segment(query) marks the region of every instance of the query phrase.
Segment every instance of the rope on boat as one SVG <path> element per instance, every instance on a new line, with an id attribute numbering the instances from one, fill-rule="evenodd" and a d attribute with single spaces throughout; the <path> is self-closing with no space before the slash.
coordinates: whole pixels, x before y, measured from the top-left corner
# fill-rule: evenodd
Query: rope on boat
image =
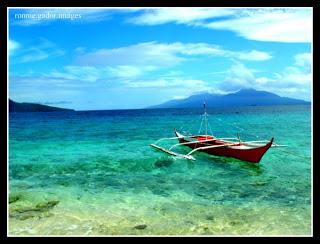
<path id="1" fill-rule="evenodd" d="M 184 126 L 184 124 L 183 124 L 179 127 L 179 131 L 188 132 L 189 132 L 191 127 L 194 126 L 195 122 L 196 122 L 200 119 L 198 117 L 192 120 L 188 123 L 189 125 L 185 131 Z M 199 115 L 200 118 L 202 115 Z"/>
<path id="2" fill-rule="evenodd" d="M 213 134 L 210 124 L 208 117 L 210 116 L 207 114 L 201 115 L 202 117 L 202 118 L 199 130 L 198 129 L 198 134 L 200 134 L 202 127 L 204 119 L 205 121 L 205 123 L 208 127 L 211 134 L 212 136 Z M 207 133 L 208 132 L 204 133 L 207 134 Z"/>
<path id="3" fill-rule="evenodd" d="M 224 122 L 222 119 L 215 117 L 216 119 L 222 122 L 232 126 L 235 128 L 236 128 L 242 131 L 242 132 L 246 130 L 238 126 L 233 123 L 232 125 L 232 123 Z M 258 139 L 264 139 L 259 136 L 254 134 L 248 133 L 247 131 L 243 134 L 246 134 L 257 138 Z"/>
<path id="4" fill-rule="evenodd" d="M 281 149 L 277 149 L 279 150 L 292 155 L 303 158 L 308 159 L 312 159 L 310 158 L 312 157 L 308 156 L 297 154 L 293 152 L 287 150 Z"/>
<path id="5" fill-rule="evenodd" d="M 209 128 L 211 135 L 213 135 L 213 134 L 209 121 L 209 119 L 207 119 Z M 209 118 L 209 115 L 208 116 Z"/>
<path id="6" fill-rule="evenodd" d="M 295 153 L 294 152 L 282 149 L 278 149 L 280 148 L 276 149 L 286 153 L 299 157 L 307 159 L 311 159 L 311 157 L 309 156 L 302 155 Z M 257 135 L 255 135 L 247 132 L 245 133 L 251 136 L 253 136 L 259 139 L 263 139 L 259 136 Z M 242 130 L 240 131 L 244 131 L 244 129 L 240 127 L 230 123 L 227 123 L 228 124 L 235 127 L 236 128 Z M 219 118 L 215 118 L 218 119 L 219 121 L 223 121 Z M 223 122 L 225 123 L 227 122 Z"/>
<path id="7" fill-rule="evenodd" d="M 280 149 L 278 147 L 278 151 L 279 150 L 286 153 L 293 155 L 297 157 L 300 157 L 306 159 L 311 159 L 311 157 L 309 156 L 301 155 L 288 150 Z M 213 135 L 212 130 L 210 125 L 209 120 L 208 118 L 205 118 L 205 116 L 209 117 L 209 115 L 207 114 L 205 115 L 199 115 L 202 117 L 200 127 L 198 133 L 199 134 L 200 134 L 203 124 L 203 120 L 207 119 L 207 124 L 208 124 L 211 135 Z M 218 120 L 229 125 L 233 126 L 233 127 L 238 129 L 242 131 L 242 132 L 246 130 L 242 128 L 234 124 L 226 122 L 219 118 L 215 117 Z M 254 134 L 249 133 L 246 131 L 245 134 L 255 137 L 259 139 L 263 139 L 259 136 Z M 193 124 L 192 122 L 191 124 L 189 127 L 190 129 Z M 182 128 L 183 126 L 179 127 Z M 196 120 L 191 121 L 193 122 L 194 121 Z"/>
<path id="8" fill-rule="evenodd" d="M 201 131 L 204 118 L 202 114 L 202 118 L 200 126 L 198 133 L 199 135 Z"/>

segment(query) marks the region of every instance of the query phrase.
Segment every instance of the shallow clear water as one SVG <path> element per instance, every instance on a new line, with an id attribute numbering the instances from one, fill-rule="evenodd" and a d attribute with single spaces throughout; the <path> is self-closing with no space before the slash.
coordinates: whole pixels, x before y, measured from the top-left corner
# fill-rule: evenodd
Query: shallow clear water
<path id="1" fill-rule="evenodd" d="M 173 137 L 173 128 L 194 129 L 195 133 L 199 127 L 201 111 L 179 109 L 70 112 L 32 113 L 11 113 L 9 119 L 9 235 L 309 235 L 311 231 L 311 117 L 310 106 L 271 106 L 269 107 L 247 107 L 227 109 L 211 109 L 209 119 L 214 135 L 221 137 L 234 137 L 238 131 L 243 140 L 269 139 L 274 136 L 276 143 L 289 145 L 285 148 L 271 148 L 262 159 L 260 164 L 256 165 L 229 158 L 210 156 L 203 153 L 195 153 L 196 162 L 172 157 L 152 148 L 148 145 L 162 137 Z M 180 152 L 188 152 L 186 148 L 181 147 Z M 175 144 L 172 141 L 161 145 Z"/>

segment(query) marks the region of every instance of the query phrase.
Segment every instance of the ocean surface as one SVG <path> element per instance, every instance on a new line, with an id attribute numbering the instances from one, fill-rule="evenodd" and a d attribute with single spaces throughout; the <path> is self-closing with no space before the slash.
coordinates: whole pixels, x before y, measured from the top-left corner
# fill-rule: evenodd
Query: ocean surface
<path id="1" fill-rule="evenodd" d="M 150 144 L 163 137 L 174 137 L 173 129 L 189 130 L 197 133 L 200 125 L 202 110 L 192 109 L 128 110 L 31 113 L 10 113 L 9 118 L 9 200 L 8 207 L 9 235 L 261 235 L 310 235 L 312 231 L 311 206 L 311 106 L 261 106 L 220 109 L 208 109 L 211 129 L 216 137 L 234 137 L 238 132 L 243 140 L 268 140 L 274 137 L 275 143 L 288 145 L 288 147 L 271 148 L 257 165 L 230 158 L 211 156 L 200 152 L 194 154 L 196 161 L 173 157 L 151 147 Z M 174 145 L 177 141 L 171 141 L 160 144 L 164 146 Z M 181 147 L 178 151 L 185 154 L 189 149 Z"/>

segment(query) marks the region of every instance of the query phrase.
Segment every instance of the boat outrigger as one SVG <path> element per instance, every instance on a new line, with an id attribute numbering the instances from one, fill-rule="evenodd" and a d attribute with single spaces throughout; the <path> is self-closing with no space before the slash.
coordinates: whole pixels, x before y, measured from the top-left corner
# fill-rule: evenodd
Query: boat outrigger
<path id="1" fill-rule="evenodd" d="M 181 133 L 174 129 L 175 137 L 167 138 L 162 138 L 149 146 L 151 146 L 157 149 L 174 156 L 181 157 L 192 160 L 196 160 L 192 155 L 192 154 L 199 151 L 207 153 L 212 155 L 219 156 L 229 157 L 234 158 L 253 163 L 259 163 L 261 159 L 270 147 L 279 146 L 285 146 L 283 145 L 278 145 L 273 143 L 274 138 L 268 141 L 267 140 L 251 141 L 241 141 L 240 137 L 230 138 L 218 138 L 212 135 L 208 135 L 208 115 L 206 111 L 206 105 L 204 102 L 204 111 L 199 132 L 203 124 L 205 125 L 205 134 L 195 135 L 188 136 Z M 179 143 L 172 145 L 169 149 L 159 146 L 158 143 L 167 140 L 178 140 Z M 185 154 L 181 154 L 177 152 L 171 151 L 175 148 L 181 146 L 186 146 L 192 149 L 189 153 Z"/>

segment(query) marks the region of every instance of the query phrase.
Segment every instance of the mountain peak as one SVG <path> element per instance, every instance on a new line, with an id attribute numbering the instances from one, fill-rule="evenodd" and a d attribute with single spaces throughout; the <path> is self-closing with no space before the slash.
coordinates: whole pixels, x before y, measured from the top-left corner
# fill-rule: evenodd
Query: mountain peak
<path id="1" fill-rule="evenodd" d="M 258 91 L 254 89 L 250 88 L 245 88 L 247 89 L 242 89 L 237 92 L 224 95 L 207 93 L 195 94 L 187 98 L 180 100 L 172 100 L 159 105 L 153 106 L 149 108 L 198 108 L 202 107 L 204 97 L 208 106 L 209 107 L 225 107 L 252 106 L 256 106 L 279 105 L 288 105 L 307 104 L 311 103 L 302 100 L 284 97 L 281 97 L 273 93 L 265 91 Z"/>

